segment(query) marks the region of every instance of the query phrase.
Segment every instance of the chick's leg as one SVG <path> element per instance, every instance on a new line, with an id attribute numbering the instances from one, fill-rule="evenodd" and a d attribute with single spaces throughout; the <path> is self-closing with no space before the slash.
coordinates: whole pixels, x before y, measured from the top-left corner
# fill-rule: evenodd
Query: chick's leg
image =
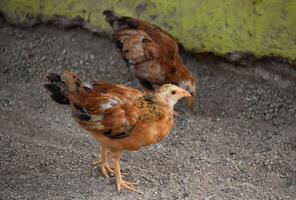
<path id="1" fill-rule="evenodd" d="M 100 167 L 102 172 L 105 177 L 109 177 L 110 174 L 114 174 L 114 172 L 109 165 L 107 159 L 107 149 L 105 145 L 102 145 L 101 148 L 101 160 L 99 161 L 94 161 L 96 162 L 92 163 L 98 167 Z"/>
<path id="2" fill-rule="evenodd" d="M 117 151 L 111 151 L 112 159 L 112 161 L 114 164 L 115 171 L 116 183 L 118 194 L 121 190 L 121 188 L 124 188 L 129 190 L 134 191 L 141 193 L 141 192 L 135 189 L 134 186 L 135 185 L 137 185 L 137 183 L 133 183 L 125 181 L 122 179 L 120 165 L 120 160 L 121 152 Z"/>

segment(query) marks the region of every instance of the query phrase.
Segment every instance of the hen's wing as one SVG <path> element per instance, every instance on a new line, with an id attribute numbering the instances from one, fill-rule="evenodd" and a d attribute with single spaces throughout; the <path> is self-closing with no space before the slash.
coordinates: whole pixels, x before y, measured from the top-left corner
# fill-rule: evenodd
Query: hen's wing
<path id="1" fill-rule="evenodd" d="M 178 43 L 175 38 L 168 33 L 163 30 L 159 27 L 155 25 L 145 21 L 133 18 L 127 17 L 125 18 L 124 18 L 121 20 L 125 22 L 130 25 L 128 26 L 130 27 L 137 30 L 141 30 L 147 33 L 152 39 L 153 40 L 158 42 L 160 44 L 165 46 L 168 51 L 165 53 L 170 53 L 174 54 L 174 53 L 178 52 Z"/>
<path id="2" fill-rule="evenodd" d="M 135 65 L 144 62 L 148 60 L 156 59 L 162 56 L 160 45 L 155 42 L 148 34 L 143 31 L 139 30 L 138 30 L 127 29 L 122 31 L 114 33 L 113 38 L 114 41 L 117 47 L 120 51 L 122 55 L 130 64 L 134 64 Z"/>
<path id="3" fill-rule="evenodd" d="M 122 138 L 128 136 L 140 117 L 140 110 L 135 103 L 136 98 L 143 96 L 141 92 L 131 88 L 119 85 L 114 85 L 101 82 L 92 82 L 90 88 L 81 84 L 75 83 L 75 89 L 70 91 L 68 97 L 71 103 L 72 113 L 74 119 L 84 128 L 94 133 L 103 134 L 108 137 L 113 138 Z M 66 82 L 69 86 L 69 79 L 74 80 L 74 74 L 68 74 L 66 77 Z"/>
<path id="4" fill-rule="evenodd" d="M 172 62 L 179 61 L 180 59 L 177 41 L 168 33 L 164 31 L 159 27 L 155 25 L 145 21 L 139 19 L 117 15 L 113 11 L 107 10 L 103 12 L 106 16 L 106 19 L 110 24 L 114 30 L 113 39 L 116 44 L 118 48 L 122 53 L 124 58 L 135 64 L 146 60 L 162 58 Z"/>

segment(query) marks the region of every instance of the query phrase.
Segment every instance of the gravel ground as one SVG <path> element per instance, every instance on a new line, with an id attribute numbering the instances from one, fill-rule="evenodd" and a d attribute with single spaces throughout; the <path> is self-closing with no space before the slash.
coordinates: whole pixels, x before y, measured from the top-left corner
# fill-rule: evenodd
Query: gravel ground
<path id="1" fill-rule="evenodd" d="M 52 102 L 43 87 L 44 75 L 48 72 L 61 73 L 66 70 L 76 71 L 86 80 L 105 80 L 141 88 L 139 84 L 129 73 L 124 63 L 120 58 L 109 38 L 101 37 L 80 29 L 63 30 L 47 25 L 24 29 L 12 27 L 2 22 L 0 26 L 0 161 L 0 199 L 203 199 L 211 200 L 219 199 L 296 199 L 296 99 L 295 84 L 281 84 L 278 78 L 264 80 L 267 76 L 258 76 L 258 68 L 242 69 L 222 61 L 205 56 L 195 57 L 184 53 L 183 58 L 192 71 L 200 80 L 200 97 L 198 105 L 193 112 L 184 107 L 184 101 L 176 106 L 180 114 L 176 120 L 174 131 L 167 139 L 160 144 L 144 148 L 137 152 L 125 152 L 122 159 L 122 166 L 125 179 L 131 181 L 137 181 L 141 184 L 137 187 L 145 194 L 140 194 L 124 191 L 118 196 L 116 192 L 114 178 L 104 178 L 99 169 L 94 170 L 91 163 L 98 159 L 100 149 L 97 142 L 73 121 L 67 108 Z"/>

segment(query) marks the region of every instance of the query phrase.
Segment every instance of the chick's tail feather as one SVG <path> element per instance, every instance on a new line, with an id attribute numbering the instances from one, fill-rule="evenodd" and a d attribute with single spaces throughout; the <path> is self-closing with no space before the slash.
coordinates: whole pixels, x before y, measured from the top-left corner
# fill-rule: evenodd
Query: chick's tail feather
<path id="1" fill-rule="evenodd" d="M 66 83 L 62 80 L 60 75 L 53 73 L 49 73 L 46 77 L 49 82 L 43 86 L 50 92 L 50 97 L 56 102 L 60 104 L 70 105 L 70 102 L 67 96 L 67 87 Z"/>

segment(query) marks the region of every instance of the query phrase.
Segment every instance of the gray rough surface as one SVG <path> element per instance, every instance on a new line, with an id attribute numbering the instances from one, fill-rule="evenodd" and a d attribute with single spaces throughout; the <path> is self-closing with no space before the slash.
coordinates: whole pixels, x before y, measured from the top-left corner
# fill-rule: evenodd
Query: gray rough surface
<path id="1" fill-rule="evenodd" d="M 61 73 L 66 70 L 76 71 L 86 80 L 96 79 L 125 84 L 135 87 L 141 88 L 137 81 L 130 76 L 109 38 L 100 37 L 79 29 L 63 30 L 44 25 L 33 28 L 23 29 L 14 28 L 2 22 L 0 28 L 0 199 L 213 199 L 296 199 L 296 97 L 295 86 L 282 88 L 273 80 L 265 80 L 251 72 L 246 73 L 226 63 L 205 58 L 197 59 L 188 55 L 183 55 L 184 60 L 195 75 L 199 75 L 201 85 L 199 106 L 192 113 L 181 104 L 177 106 L 180 113 L 176 120 L 174 131 L 164 142 L 135 152 L 125 152 L 122 159 L 122 169 L 126 180 L 139 181 L 139 188 L 145 195 L 124 191 L 118 196 L 116 192 L 114 178 L 104 178 L 99 170 L 93 170 L 92 162 L 98 159 L 99 153 L 98 143 L 75 123 L 66 108 L 51 101 L 43 87 L 44 75 L 48 72 Z"/>

